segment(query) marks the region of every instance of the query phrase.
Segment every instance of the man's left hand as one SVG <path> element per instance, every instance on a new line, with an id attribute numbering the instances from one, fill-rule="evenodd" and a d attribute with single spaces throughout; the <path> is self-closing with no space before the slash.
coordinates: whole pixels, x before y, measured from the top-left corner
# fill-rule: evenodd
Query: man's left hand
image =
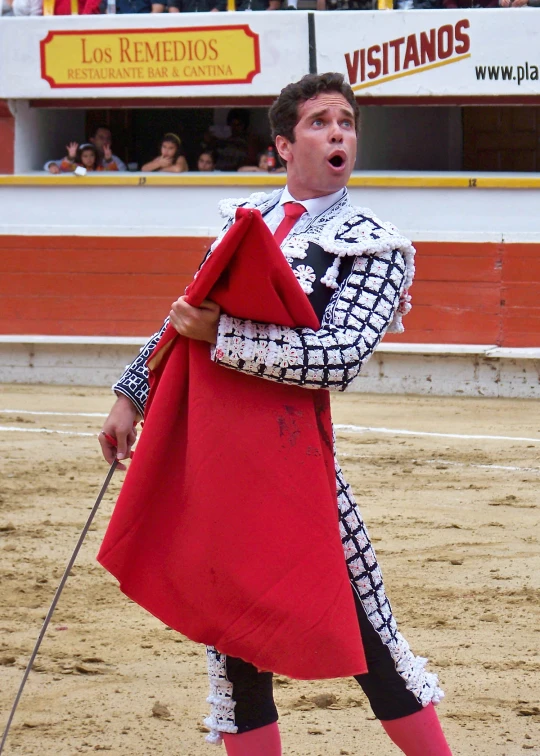
<path id="1" fill-rule="evenodd" d="M 193 307 L 187 303 L 185 295 L 173 303 L 170 313 L 170 321 L 174 328 L 182 335 L 192 339 L 206 341 L 212 344 L 217 342 L 218 323 L 220 315 L 220 306 L 209 300 L 204 300 L 199 308 Z"/>

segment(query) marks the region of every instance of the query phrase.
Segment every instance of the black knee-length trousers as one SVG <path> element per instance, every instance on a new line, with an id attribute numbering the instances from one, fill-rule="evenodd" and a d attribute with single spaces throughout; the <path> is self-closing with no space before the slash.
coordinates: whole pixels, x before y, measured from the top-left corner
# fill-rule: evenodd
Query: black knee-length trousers
<path id="1" fill-rule="evenodd" d="M 399 675 L 389 651 L 370 622 L 360 601 L 353 588 L 356 609 L 368 668 L 368 673 L 354 677 L 362 688 L 376 717 L 382 720 L 390 720 L 405 717 L 422 709 L 422 705 L 413 693 L 407 690 L 404 679 Z M 278 718 L 278 713 L 274 702 L 272 680 L 273 676 L 271 672 L 258 672 L 253 665 L 235 657 L 226 656 L 226 673 L 228 681 L 233 685 L 232 697 L 235 702 L 234 717 L 239 734 L 276 722 Z"/>

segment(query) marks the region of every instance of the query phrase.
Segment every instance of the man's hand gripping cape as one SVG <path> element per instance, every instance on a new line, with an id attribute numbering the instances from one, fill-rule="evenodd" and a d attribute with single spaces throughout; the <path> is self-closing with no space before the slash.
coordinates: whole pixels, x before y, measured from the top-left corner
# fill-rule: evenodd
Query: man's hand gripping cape
<path id="1" fill-rule="evenodd" d="M 344 677 L 367 671 L 339 530 L 329 395 L 326 390 L 312 390 L 263 379 L 219 366 L 210 360 L 208 343 L 182 338 L 170 325 L 150 357 L 151 387 L 143 431 L 98 557 L 99 562 L 119 580 L 122 591 L 165 623 L 194 641 L 215 646 L 220 652 L 246 660 L 259 668 L 302 679 Z M 290 327 L 319 328 L 318 318 L 258 211 L 238 209 L 235 223 L 201 268 L 185 295 L 194 307 L 209 297 L 231 316 Z"/>

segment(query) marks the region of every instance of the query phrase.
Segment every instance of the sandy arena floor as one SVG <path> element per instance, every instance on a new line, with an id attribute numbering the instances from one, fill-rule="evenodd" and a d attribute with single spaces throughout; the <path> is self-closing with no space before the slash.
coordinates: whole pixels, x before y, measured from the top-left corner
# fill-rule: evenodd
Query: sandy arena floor
<path id="1" fill-rule="evenodd" d="M 352 394 L 334 399 L 335 423 L 375 427 L 379 431 L 337 433 L 340 456 L 375 541 L 396 616 L 414 651 L 429 658 L 447 694 L 439 710 L 455 756 L 516 756 L 525 752 L 540 756 L 540 672 L 539 547 L 540 417 L 537 405 L 526 401 L 364 396 Z M 107 751 L 115 756 L 199 756 L 225 753 L 203 742 L 207 687 L 204 650 L 169 630 L 121 595 L 112 577 L 99 567 L 94 558 L 123 477 L 116 475 L 66 587 L 25 690 L 4 754 L 60 756 Z M 43 619 L 63 571 L 107 470 L 94 439 L 103 418 L 79 413 L 106 413 L 112 401 L 107 389 L 4 386 L 0 388 L 0 602 L 0 732 L 3 727 Z M 385 737 L 354 681 L 303 683 L 277 678 L 276 691 L 281 717 L 285 756 L 390 756 L 399 752 Z M 380 432 L 380 428 L 428 432 L 422 436 Z M 76 434 L 29 433 L 40 428 Z"/>

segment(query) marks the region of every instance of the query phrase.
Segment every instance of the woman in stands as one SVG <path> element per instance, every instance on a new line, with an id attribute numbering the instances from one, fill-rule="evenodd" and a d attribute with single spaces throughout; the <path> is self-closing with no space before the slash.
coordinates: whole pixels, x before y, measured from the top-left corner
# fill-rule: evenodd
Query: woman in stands
<path id="1" fill-rule="evenodd" d="M 179 136 L 173 133 L 166 133 L 161 141 L 160 148 L 160 153 L 157 157 L 143 165 L 141 170 L 145 172 L 184 172 L 189 170 L 187 162 L 183 154 L 181 140 Z"/>

